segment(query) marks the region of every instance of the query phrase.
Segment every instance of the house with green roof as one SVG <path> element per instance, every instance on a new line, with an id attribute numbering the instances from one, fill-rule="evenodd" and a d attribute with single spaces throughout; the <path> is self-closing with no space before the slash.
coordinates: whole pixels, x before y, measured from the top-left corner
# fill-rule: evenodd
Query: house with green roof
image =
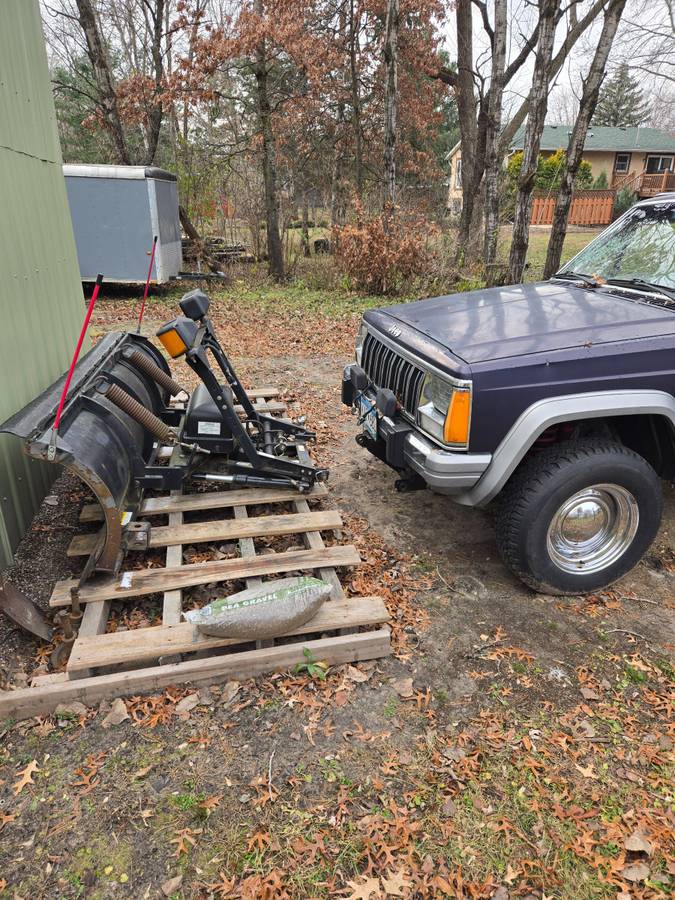
<path id="1" fill-rule="evenodd" d="M 659 129 L 647 127 L 624 127 L 590 126 L 584 146 L 583 158 L 589 162 L 595 179 L 604 171 L 609 186 L 616 190 L 627 186 L 642 199 L 667 190 L 675 190 L 675 136 Z M 541 142 L 541 155 L 549 156 L 561 149 L 567 148 L 572 129 L 571 125 L 547 125 L 544 129 Z M 457 143 L 448 156 L 451 168 L 448 208 L 457 208 L 457 200 L 461 204 L 461 144 Z M 524 126 L 516 134 L 509 149 L 511 153 L 523 150 Z"/>

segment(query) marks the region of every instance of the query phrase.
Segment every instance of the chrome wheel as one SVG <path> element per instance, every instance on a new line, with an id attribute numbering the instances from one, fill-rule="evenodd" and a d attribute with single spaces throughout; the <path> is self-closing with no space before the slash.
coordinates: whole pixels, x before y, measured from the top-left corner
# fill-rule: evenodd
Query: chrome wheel
<path id="1" fill-rule="evenodd" d="M 549 526 L 547 537 L 547 548 L 551 559 L 561 570 L 571 573 L 593 573 L 608 567 L 618 560 L 631 544 L 637 531 L 639 522 L 639 507 L 633 494 L 624 487 L 613 484 L 599 484 L 581 490 L 565 501 L 555 514 Z"/>

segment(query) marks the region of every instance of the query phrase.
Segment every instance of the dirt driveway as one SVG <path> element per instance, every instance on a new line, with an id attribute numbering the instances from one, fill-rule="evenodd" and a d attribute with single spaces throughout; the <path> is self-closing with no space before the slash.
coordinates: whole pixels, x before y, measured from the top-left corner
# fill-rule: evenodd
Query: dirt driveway
<path id="1" fill-rule="evenodd" d="M 319 436 L 317 456 L 332 469 L 329 504 L 339 507 L 365 562 L 352 576 L 353 590 L 383 593 L 393 618 L 396 657 L 330 671 L 324 680 L 301 671 L 203 690 L 172 689 L 154 698 L 128 698 L 104 728 L 111 704 L 17 724 L 0 722 L 0 896 L 17 897 L 354 897 L 563 897 L 668 897 L 673 886 L 673 647 L 675 491 L 666 485 L 666 515 L 657 541 L 643 564 L 610 591 L 589 598 L 538 596 L 515 581 L 497 558 L 490 511 L 465 510 L 429 493 L 395 494 L 392 473 L 353 443 L 354 422 L 338 401 L 339 370 L 348 353 L 354 316 L 339 319 L 332 345 L 320 328 L 282 310 L 276 323 L 281 337 L 255 352 L 236 333 L 231 336 L 246 381 L 293 386 L 287 397 L 292 411 L 306 411 Z M 39 557 L 44 541 L 33 531 L 22 556 L 20 578 L 47 590 Z M 14 637 L 14 659 L 35 664 L 36 645 Z M 82 498 L 64 499 L 59 515 L 74 522 Z M 241 316 L 244 331 L 260 312 L 253 309 Z M 107 313 L 106 322 L 122 319 L 125 309 Z M 279 357 L 279 342 L 291 350 Z"/>

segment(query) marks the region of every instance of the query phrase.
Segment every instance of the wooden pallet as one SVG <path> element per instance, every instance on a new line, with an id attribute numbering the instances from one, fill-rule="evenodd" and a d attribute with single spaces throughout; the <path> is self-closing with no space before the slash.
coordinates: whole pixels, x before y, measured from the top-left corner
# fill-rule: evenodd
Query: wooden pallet
<path id="1" fill-rule="evenodd" d="M 179 683 L 201 684 L 231 678 L 242 679 L 302 663 L 306 649 L 316 658 L 335 664 L 387 656 L 390 652 L 389 616 L 381 597 L 347 597 L 335 568 L 358 565 L 360 558 L 354 545 L 326 545 L 321 533 L 338 531 L 343 523 L 338 511 L 313 508 L 328 493 L 325 485 L 319 485 L 303 496 L 281 488 L 232 489 L 190 494 L 179 491 L 144 499 L 139 516 L 151 523 L 150 549 L 165 548 L 165 566 L 157 568 L 130 568 L 144 555 L 130 550 L 122 570 L 116 577 L 98 578 L 85 584 L 77 593 L 84 612 L 65 672 L 36 678 L 31 688 L 0 694 L 0 720 L 7 716 L 18 718 L 50 712 L 59 704 L 78 700 L 90 704 L 102 699 L 156 689 Z M 255 644 L 225 638 L 205 637 L 182 619 L 183 590 L 197 585 L 243 581 L 247 588 L 261 585 L 264 576 L 276 577 L 297 571 L 308 572 L 331 584 L 331 596 L 311 622 L 278 638 Z M 162 625 L 107 633 L 112 601 L 132 602 L 152 594 L 162 594 Z M 183 547 L 236 541 L 238 556 L 199 563 L 183 563 Z M 294 534 L 302 547 L 275 552 L 258 552 L 254 540 Z M 283 413 L 285 404 L 270 400 L 279 393 L 273 388 L 261 388 L 251 392 L 258 409 Z M 56 583 L 49 601 L 52 607 L 69 607 L 76 578 Z M 89 555 L 97 534 L 75 535 L 67 553 L 74 557 Z M 102 520 L 98 504 L 83 507 L 80 519 L 85 524 Z M 214 515 L 207 521 L 185 522 L 186 514 Z M 168 520 L 167 524 L 151 524 L 159 515 Z M 307 462 L 310 456 L 303 447 L 300 456 Z M 260 514 L 261 505 L 273 509 Z"/>

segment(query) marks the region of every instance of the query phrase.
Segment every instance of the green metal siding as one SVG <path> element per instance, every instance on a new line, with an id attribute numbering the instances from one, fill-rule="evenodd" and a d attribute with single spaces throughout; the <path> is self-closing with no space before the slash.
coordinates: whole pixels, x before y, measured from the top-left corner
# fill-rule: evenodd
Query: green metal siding
<path id="1" fill-rule="evenodd" d="M 52 383 L 67 367 L 84 313 L 84 305 L 64 179 L 54 106 L 37 0 L 2 0 L 2 25 L 0 35 L 0 422 L 6 419 Z M 30 460 L 22 454 L 18 439 L 0 434 L 0 566 L 10 563 L 12 551 L 25 531 L 55 472 L 54 468 Z"/>

